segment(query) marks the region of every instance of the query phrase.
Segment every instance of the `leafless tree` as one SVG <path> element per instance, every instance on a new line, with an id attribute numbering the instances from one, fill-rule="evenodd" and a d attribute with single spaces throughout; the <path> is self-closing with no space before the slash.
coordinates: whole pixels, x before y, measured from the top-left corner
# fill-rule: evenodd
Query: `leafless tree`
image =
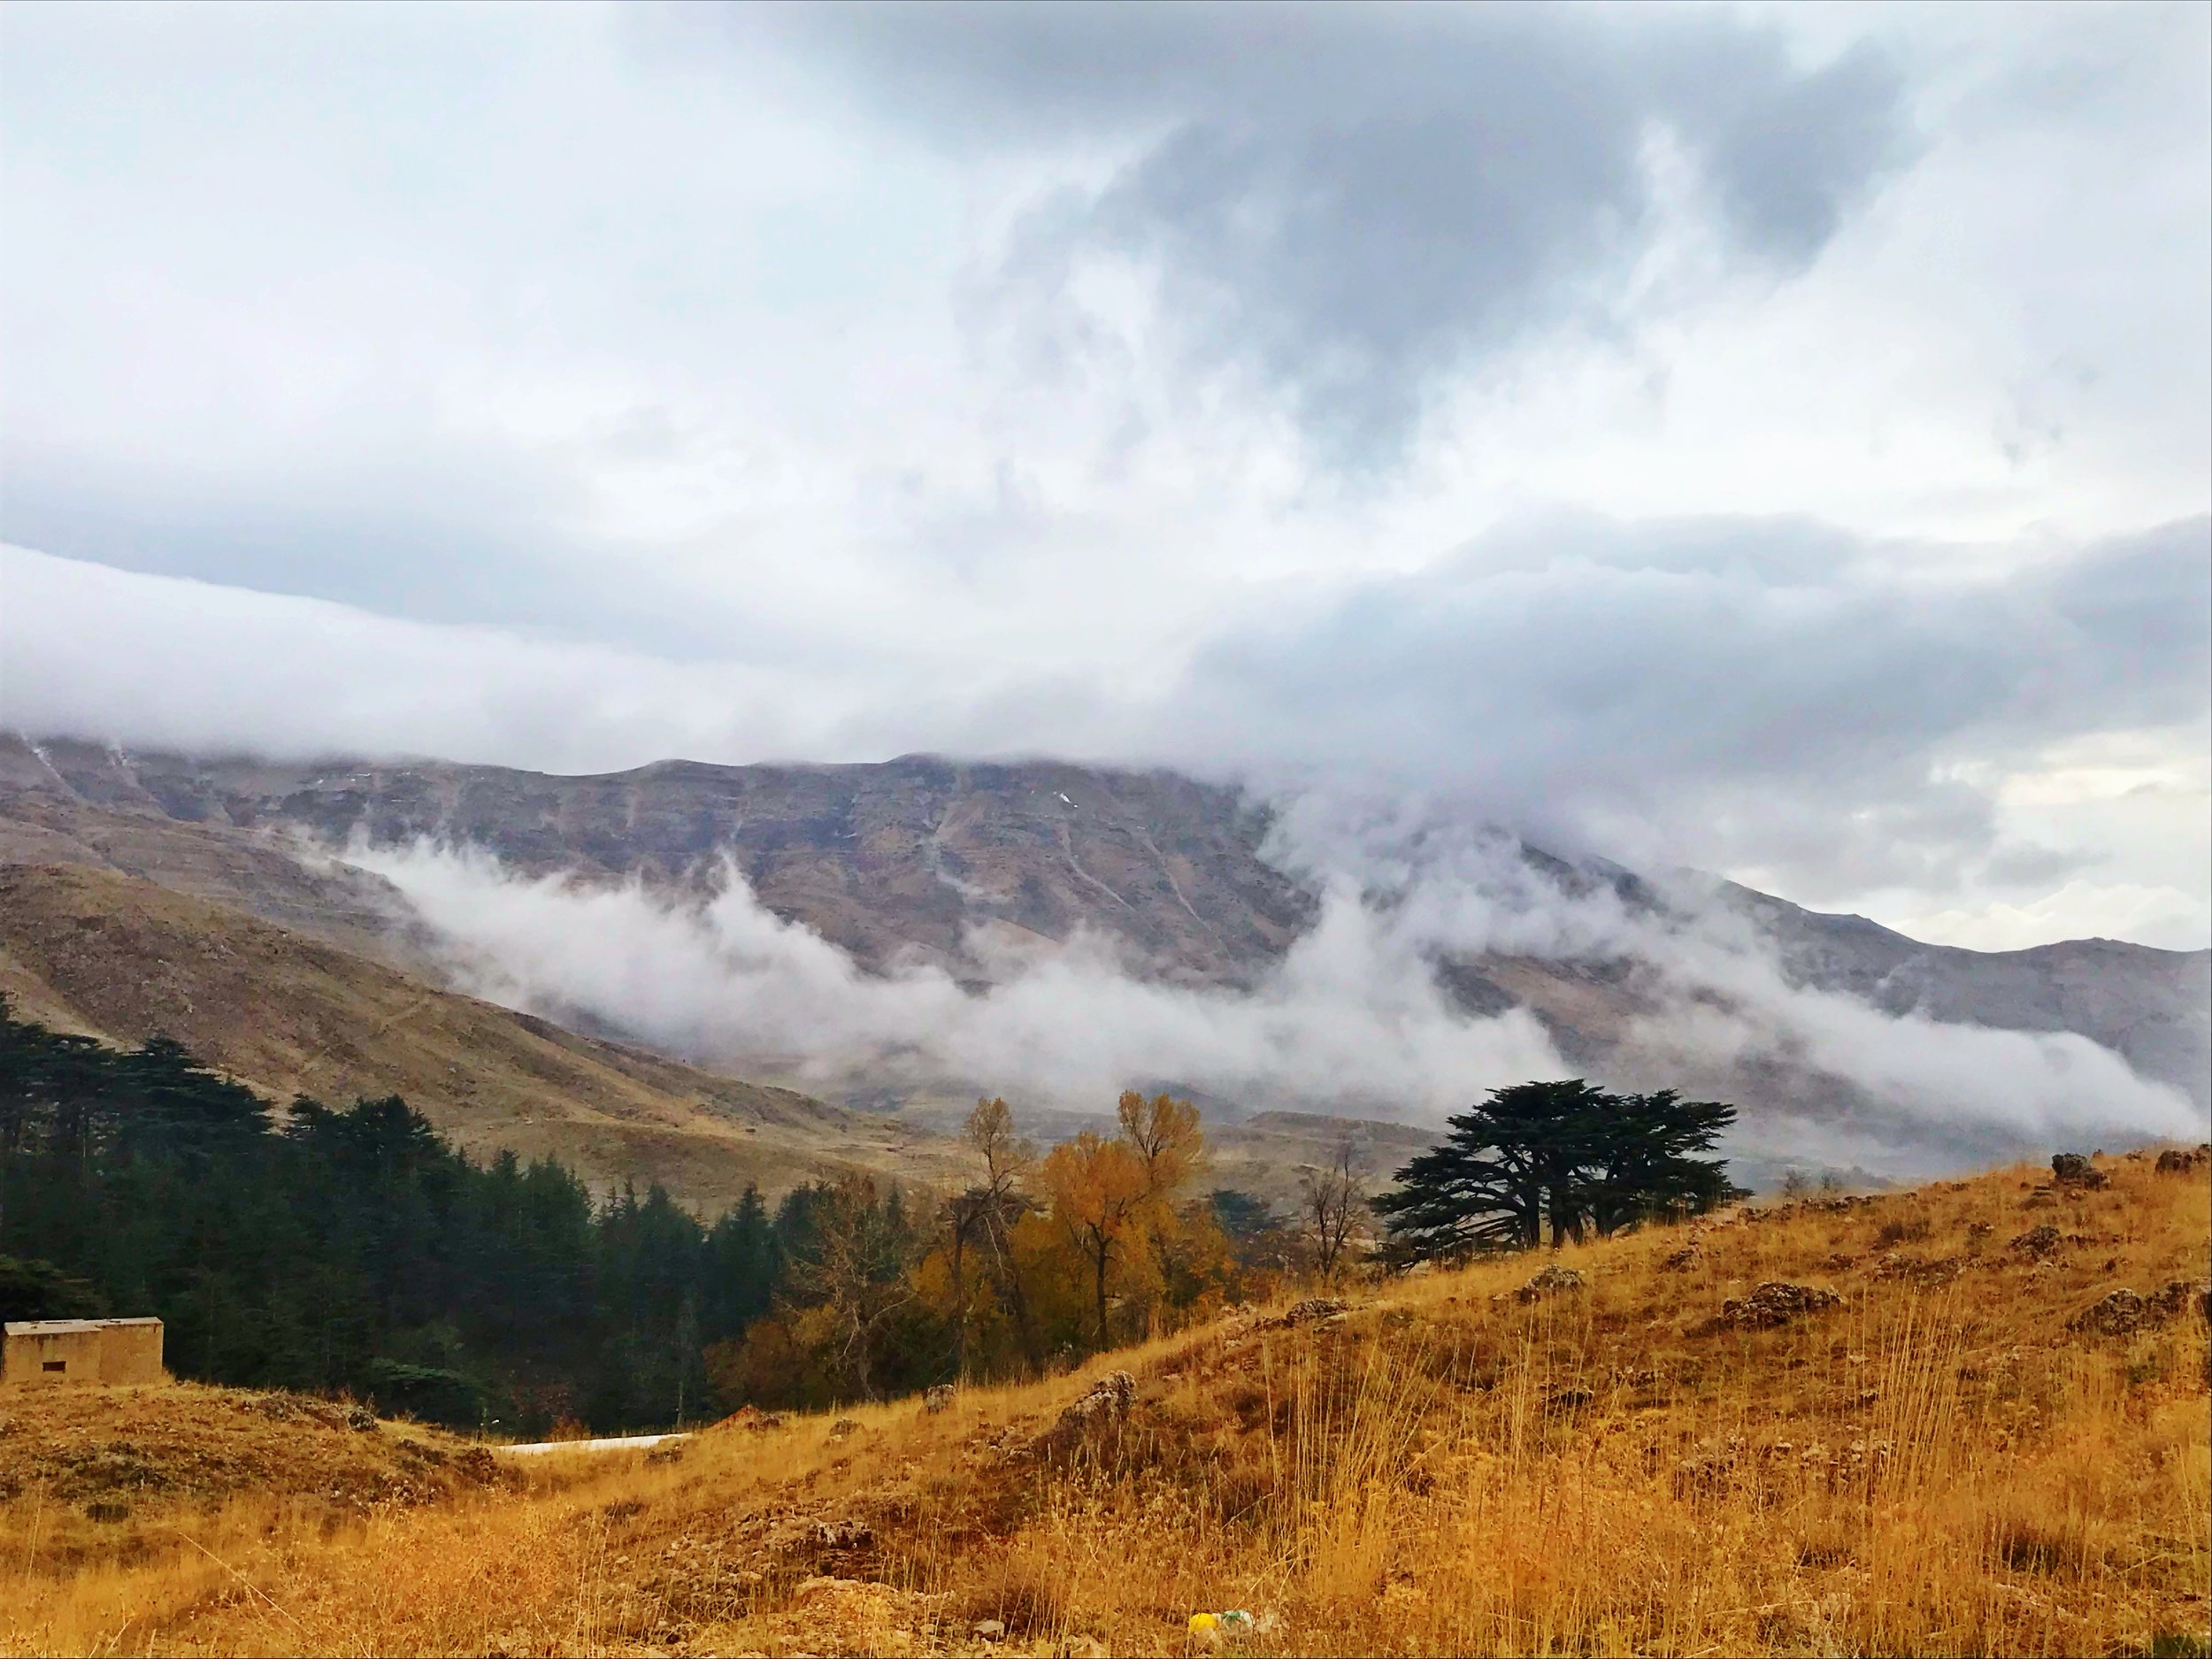
<path id="1" fill-rule="evenodd" d="M 824 1321 L 834 1352 L 832 1367 L 854 1386 L 860 1399 L 874 1399 L 871 1351 L 879 1327 L 913 1295 L 903 1270 L 899 1236 L 870 1178 L 856 1174 L 841 1177 L 824 1192 L 818 1219 L 818 1243 L 813 1255 L 793 1263 L 793 1277 L 810 1315 Z"/>
<path id="2" fill-rule="evenodd" d="M 969 1312 L 966 1284 L 967 1256 L 971 1245 L 979 1245 L 989 1258 L 992 1275 L 1012 1315 L 1025 1358 L 1034 1366 L 1036 1355 L 1026 1293 L 1013 1265 L 1010 1240 L 1012 1227 L 1033 1205 L 1018 1186 L 1035 1161 L 1034 1148 L 1018 1135 L 1011 1110 L 1002 1097 L 979 1099 L 964 1125 L 963 1139 L 982 1157 L 985 1178 L 949 1201 L 945 1218 L 956 1305 L 956 1358 L 959 1375 L 966 1374 Z"/>
<path id="3" fill-rule="evenodd" d="M 1367 1169 L 1350 1133 L 1340 1137 L 1327 1164 L 1303 1168 L 1300 1173 L 1300 1222 L 1312 1261 L 1323 1278 L 1333 1278 L 1344 1264 L 1348 1252 L 1369 1237 L 1369 1213 L 1364 1191 Z"/>

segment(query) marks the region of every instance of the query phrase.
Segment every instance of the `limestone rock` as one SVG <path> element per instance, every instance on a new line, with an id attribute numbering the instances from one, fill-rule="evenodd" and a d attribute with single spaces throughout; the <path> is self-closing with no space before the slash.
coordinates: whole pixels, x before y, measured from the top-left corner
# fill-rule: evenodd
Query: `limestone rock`
<path id="1" fill-rule="evenodd" d="M 1767 1281 L 1758 1286 L 1748 1296 L 1724 1301 L 1720 1317 L 1724 1325 L 1743 1329 L 1763 1329 L 1778 1326 L 1801 1317 L 1842 1305 L 1842 1297 L 1832 1290 L 1784 1281 Z"/>
<path id="2" fill-rule="evenodd" d="M 1135 1380 L 1130 1372 L 1118 1369 L 1104 1376 L 1063 1411 L 1059 1421 L 1062 1425 L 1085 1425 L 1094 1422 L 1116 1420 L 1126 1416 L 1135 1399 Z"/>

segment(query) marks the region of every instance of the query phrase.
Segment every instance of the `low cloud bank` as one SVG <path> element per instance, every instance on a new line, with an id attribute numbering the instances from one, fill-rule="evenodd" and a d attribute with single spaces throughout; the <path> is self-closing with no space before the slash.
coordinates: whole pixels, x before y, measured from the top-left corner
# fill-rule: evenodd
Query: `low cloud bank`
<path id="1" fill-rule="evenodd" d="M 591 1018 L 692 1056 L 771 1066 L 825 1092 L 990 1091 L 1061 1109 L 1103 1110 L 1121 1087 L 1164 1079 L 1251 1108 L 1293 1107 L 1434 1122 L 1501 1084 L 1576 1071 L 1529 1011 L 1474 1018 L 1439 989 L 1438 960 L 1484 956 L 1629 964 L 1606 1076 L 1641 1087 L 1671 1080 L 1752 1103 L 1731 1151 L 1758 1164 L 1811 1161 L 1905 1176 L 2047 1147 L 2201 1135 L 2205 1114 L 2175 1091 L 2138 1077 L 2118 1056 L 2078 1035 L 1992 1030 L 1887 1014 L 1851 997 L 1790 986 L 1753 925 L 1682 891 L 1663 895 L 1530 866 L 1507 838 L 1395 818 L 1364 820 L 1299 803 L 1285 814 L 1278 855 L 1324 895 L 1317 924 L 1250 990 L 1180 988 L 1139 978 L 1118 959 L 1111 940 L 1084 934 L 1059 950 L 1010 953 L 979 931 L 969 942 L 989 986 L 971 990 L 933 965 L 873 977 L 815 933 L 769 913 L 730 863 L 704 904 L 648 887 L 518 874 L 477 849 L 430 843 L 351 849 L 346 856 L 391 880 L 444 941 L 464 987 L 514 1007 Z"/>
<path id="2" fill-rule="evenodd" d="M 818 934 L 768 913 L 733 865 L 725 864 L 718 895 L 695 908 L 633 882 L 608 887 L 514 874 L 480 852 L 419 842 L 403 849 L 355 849 L 348 857 L 391 880 L 449 944 L 457 976 L 471 991 L 518 1007 L 580 1010 L 694 1056 L 772 1057 L 819 1084 L 857 1075 L 883 1085 L 941 1080 L 1101 1110 L 1135 1080 L 1166 1078 L 1252 1105 L 1338 1103 L 1352 1109 L 1440 1116 L 1486 1087 L 1558 1071 L 1563 1064 L 1538 1023 L 1525 1012 L 1471 1020 L 1450 1009 L 1410 940 L 1341 887 L 1327 895 L 1318 924 L 1251 993 L 1179 988 L 1140 979 L 1121 968 L 1108 941 L 1086 936 L 1054 954 L 1010 956 L 976 943 L 997 984 L 972 993 L 934 966 L 872 977 Z"/>

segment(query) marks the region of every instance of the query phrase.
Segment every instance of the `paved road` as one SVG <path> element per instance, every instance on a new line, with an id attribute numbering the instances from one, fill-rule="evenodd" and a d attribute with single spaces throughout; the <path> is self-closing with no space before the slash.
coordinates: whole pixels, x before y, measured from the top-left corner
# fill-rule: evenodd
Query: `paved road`
<path id="1" fill-rule="evenodd" d="M 672 1432 L 627 1437 L 612 1437 L 499 1446 L 492 1448 L 495 1452 L 510 1455 L 533 1455 L 567 1451 L 597 1451 L 647 1448 L 666 1442 L 688 1439 L 690 1434 Z"/>

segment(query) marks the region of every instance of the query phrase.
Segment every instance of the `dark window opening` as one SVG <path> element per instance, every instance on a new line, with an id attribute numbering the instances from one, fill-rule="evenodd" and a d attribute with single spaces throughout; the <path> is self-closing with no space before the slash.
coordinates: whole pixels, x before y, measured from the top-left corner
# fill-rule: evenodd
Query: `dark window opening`
<path id="1" fill-rule="evenodd" d="M 49 1372 L 62 1372 L 66 1371 L 66 1361 L 58 1360 L 42 1362 L 42 1370 Z"/>

